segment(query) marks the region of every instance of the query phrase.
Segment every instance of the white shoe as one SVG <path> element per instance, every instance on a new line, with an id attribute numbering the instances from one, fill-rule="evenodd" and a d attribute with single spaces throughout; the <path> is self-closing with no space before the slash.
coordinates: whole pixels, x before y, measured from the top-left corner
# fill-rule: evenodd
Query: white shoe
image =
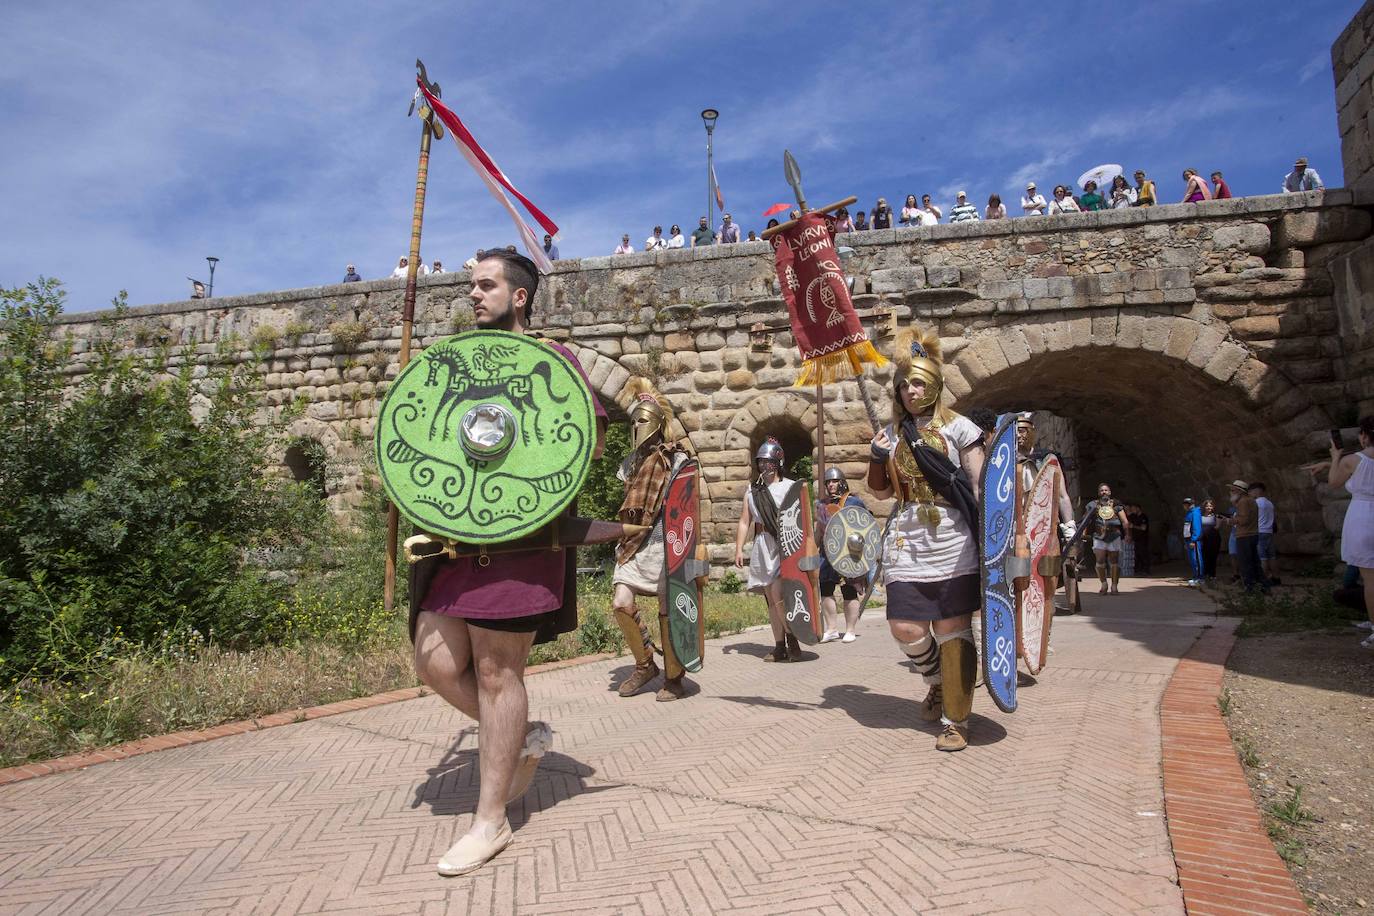
<path id="1" fill-rule="evenodd" d="M 1374 649 L 1374 633 L 1360 643 L 1361 647 L 1369 649 Z"/>
<path id="2" fill-rule="evenodd" d="M 828 631 L 823 634 L 820 640 L 821 643 L 827 643 L 841 639 L 841 634 L 837 631 Z"/>
<path id="3" fill-rule="evenodd" d="M 841 641 L 845 643 L 850 643 L 854 642 L 857 638 L 857 634 L 850 632 L 846 632 L 843 636 Z"/>
<path id="4" fill-rule="evenodd" d="M 1374 630 L 1374 622 L 1366 620 L 1367 621 L 1359 621 L 1352 624 L 1358 628 L 1369 630 Z"/>
<path id="5" fill-rule="evenodd" d="M 437 863 L 437 871 L 441 876 L 450 877 L 466 874 L 479 868 L 506 848 L 512 841 L 512 833 L 508 822 L 504 822 L 491 836 L 486 831 L 474 832 L 470 831 L 457 841 Z"/>

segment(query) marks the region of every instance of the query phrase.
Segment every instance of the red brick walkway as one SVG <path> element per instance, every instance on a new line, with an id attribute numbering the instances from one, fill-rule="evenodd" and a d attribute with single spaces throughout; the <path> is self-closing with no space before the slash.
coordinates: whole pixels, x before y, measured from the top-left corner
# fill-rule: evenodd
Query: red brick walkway
<path id="1" fill-rule="evenodd" d="M 1235 640 L 1236 619 L 1220 619 L 1217 626 L 1205 632 L 1178 665 L 1161 703 L 1164 787 L 1169 832 L 1187 909 L 1192 916 L 1306 913 L 1307 908 L 1288 871 L 1266 835 L 1218 704 L 1224 667 Z"/>
<path id="2" fill-rule="evenodd" d="M 1085 615 L 1056 620 L 1051 662 L 1014 715 L 1000 714 L 982 694 L 975 704 L 972 748 L 953 756 L 933 751 L 934 729 L 916 718 L 922 685 L 902 663 L 879 612 L 864 618 L 858 643 L 817 647 L 801 665 L 763 665 L 764 635 L 752 633 L 711 642 L 697 694 L 679 703 L 656 704 L 651 693 L 623 700 L 610 689 L 627 660 L 609 659 L 548 672 L 529 681 L 532 715 L 553 722 L 556 741 L 527 797 L 510 808 L 516 843 L 489 866 L 464 879 L 440 880 L 433 863 L 468 824 L 478 785 L 472 724 L 432 695 L 11 783 L 0 789 L 0 913 L 724 913 L 1182 913 L 1184 901 L 1165 824 L 1160 761 L 1160 700 L 1179 660 L 1214 619 L 1210 602 L 1192 590 L 1146 580 L 1115 597 L 1085 596 Z"/>

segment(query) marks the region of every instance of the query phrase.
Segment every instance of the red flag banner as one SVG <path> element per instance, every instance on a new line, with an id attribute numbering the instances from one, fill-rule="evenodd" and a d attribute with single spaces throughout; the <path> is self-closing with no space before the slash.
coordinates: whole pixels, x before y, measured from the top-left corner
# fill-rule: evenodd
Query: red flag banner
<path id="1" fill-rule="evenodd" d="M 791 325 L 803 363 L 796 386 L 840 380 L 862 374 L 865 363 L 880 367 L 887 363 L 870 342 L 856 314 L 834 244 L 834 220 L 819 213 L 807 213 L 792 227 L 772 237 L 777 275 L 788 308 Z"/>

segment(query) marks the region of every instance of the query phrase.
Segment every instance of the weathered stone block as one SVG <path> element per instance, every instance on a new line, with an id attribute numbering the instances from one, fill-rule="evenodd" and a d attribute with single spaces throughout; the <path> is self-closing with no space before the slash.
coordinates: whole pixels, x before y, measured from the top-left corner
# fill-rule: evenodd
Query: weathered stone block
<path id="1" fill-rule="evenodd" d="M 960 268 L 949 266 L 926 267 L 926 285 L 930 287 L 954 287 L 960 283 L 961 275 Z"/>
<path id="2" fill-rule="evenodd" d="M 872 271 L 870 278 L 872 292 L 879 295 L 901 292 L 911 289 L 923 288 L 926 284 L 926 269 L 921 266 L 903 266 Z"/>
<path id="3" fill-rule="evenodd" d="M 1172 319 L 1167 343 L 1164 350 L 1165 355 L 1180 360 L 1186 359 L 1198 339 L 1200 327 L 1197 323 L 1186 319 Z"/>
<path id="4" fill-rule="evenodd" d="M 1248 223 L 1240 225 L 1220 227 L 1213 232 L 1212 240 L 1215 247 L 1220 249 L 1233 248 L 1253 254 L 1265 254 L 1271 246 L 1271 234 L 1268 226 L 1260 223 Z"/>
<path id="5" fill-rule="evenodd" d="M 1184 322 L 1197 329 L 1196 338 L 1191 349 L 1187 355 L 1187 361 L 1192 365 L 1202 368 L 1210 361 L 1227 336 L 1227 329 L 1223 326 L 1198 325 L 1185 319 L 1175 319 L 1176 322 Z"/>
<path id="6" fill-rule="evenodd" d="M 1371 234 L 1371 216 L 1362 210 L 1340 208 L 1298 212 L 1285 214 L 1277 223 L 1273 236 L 1274 246 L 1280 248 L 1305 248 L 1317 245 L 1363 239 Z"/>
<path id="7" fill-rule="evenodd" d="M 1247 349 L 1239 344 L 1231 342 L 1223 342 L 1216 350 L 1203 368 L 1206 373 L 1221 382 L 1229 381 L 1249 356 Z"/>
<path id="8" fill-rule="evenodd" d="M 1235 335 L 1243 339 L 1274 339 L 1280 334 L 1280 323 L 1278 315 L 1265 315 L 1267 316 L 1248 317 L 1235 320 L 1230 323 L 1232 331 Z"/>

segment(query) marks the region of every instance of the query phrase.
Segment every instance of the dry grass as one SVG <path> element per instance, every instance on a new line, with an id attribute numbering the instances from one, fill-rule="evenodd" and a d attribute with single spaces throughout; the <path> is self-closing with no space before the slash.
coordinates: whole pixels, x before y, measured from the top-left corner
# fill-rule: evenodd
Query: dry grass
<path id="1" fill-rule="evenodd" d="M 195 729 L 417 685 L 404 624 L 399 623 L 361 645 L 354 636 L 345 644 L 320 638 L 242 651 L 191 641 L 154 649 L 126 646 L 110 662 L 93 666 L 80 681 L 42 682 L 24 679 L 0 693 L 0 767 L 54 757 L 160 734 Z M 608 589 L 592 586 L 583 590 L 580 629 L 531 651 L 531 665 L 602 652 L 625 652 L 623 636 L 610 618 Z M 764 603 L 759 597 L 711 592 L 706 598 L 708 638 L 737 632 L 767 620 Z M 645 621 L 657 632 L 651 602 L 641 601 Z"/>

